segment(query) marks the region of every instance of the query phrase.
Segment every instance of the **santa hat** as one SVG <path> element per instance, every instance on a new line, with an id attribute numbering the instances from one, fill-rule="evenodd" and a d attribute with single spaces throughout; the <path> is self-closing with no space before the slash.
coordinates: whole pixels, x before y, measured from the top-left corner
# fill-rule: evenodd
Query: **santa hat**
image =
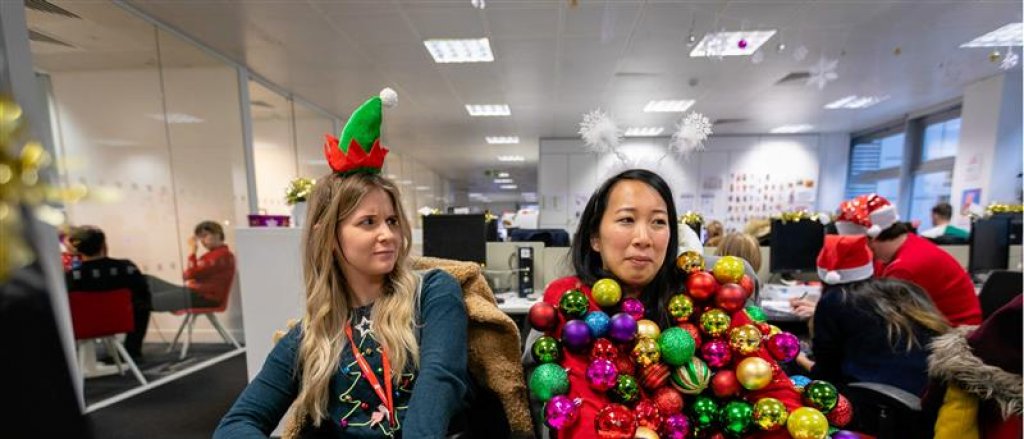
<path id="1" fill-rule="evenodd" d="M 340 140 L 328 134 L 324 146 L 324 153 L 330 166 L 335 173 L 345 175 L 358 172 L 377 173 L 381 171 L 388 149 L 381 145 L 380 136 L 382 117 L 382 107 L 394 107 L 397 103 L 397 95 L 395 91 L 389 88 L 384 88 L 378 96 L 371 97 L 352 113 L 342 131 Z"/>
<path id="2" fill-rule="evenodd" d="M 900 218 L 895 206 L 888 199 L 876 194 L 861 195 L 841 203 L 835 225 L 840 235 L 867 235 L 873 238 L 877 237 L 880 233 L 898 222 Z"/>
<path id="3" fill-rule="evenodd" d="M 817 258 L 817 268 L 819 277 L 823 282 L 833 285 L 853 282 L 868 279 L 873 276 L 873 256 L 867 245 L 867 237 L 863 235 L 826 235 L 824 244 Z"/>

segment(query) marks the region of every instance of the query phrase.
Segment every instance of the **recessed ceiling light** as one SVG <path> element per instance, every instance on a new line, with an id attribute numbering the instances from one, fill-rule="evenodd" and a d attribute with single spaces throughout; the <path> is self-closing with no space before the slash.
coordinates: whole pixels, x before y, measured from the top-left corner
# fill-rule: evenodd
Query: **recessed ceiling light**
<path id="1" fill-rule="evenodd" d="M 493 62 L 494 58 L 488 38 L 480 38 L 478 39 L 435 39 L 425 40 L 424 44 L 436 63 L 462 63 Z"/>
<path id="2" fill-rule="evenodd" d="M 645 112 L 684 112 L 692 106 L 696 102 L 693 100 L 653 100 L 648 102 L 644 109 Z"/>
<path id="3" fill-rule="evenodd" d="M 786 125 L 774 128 L 771 131 L 771 133 L 782 134 L 786 134 L 806 132 L 815 128 L 811 125 L 807 124 L 795 124 L 793 125 Z"/>
<path id="4" fill-rule="evenodd" d="M 518 144 L 520 141 L 518 136 L 488 136 L 484 138 L 488 144 Z"/>
<path id="5" fill-rule="evenodd" d="M 525 157 L 517 155 L 501 155 L 497 157 L 498 161 L 505 162 L 525 162 Z"/>
<path id="6" fill-rule="evenodd" d="M 507 184 L 514 183 L 514 180 L 510 178 L 497 178 L 499 179 L 494 179 L 494 183 L 497 184 Z"/>
<path id="7" fill-rule="evenodd" d="M 624 136 L 627 137 L 650 137 L 657 136 L 664 131 L 664 127 L 630 127 L 625 131 Z"/>
<path id="8" fill-rule="evenodd" d="M 961 48 L 978 47 L 1024 46 L 1024 23 L 1018 22 L 1008 24 L 988 33 L 980 36 L 966 43 L 960 45 Z"/>
<path id="9" fill-rule="evenodd" d="M 498 178 L 509 178 L 510 176 L 511 175 L 507 172 L 499 172 L 497 175 Z"/>
<path id="10" fill-rule="evenodd" d="M 162 114 L 156 113 L 158 114 L 151 114 L 147 115 L 149 118 L 165 122 L 169 124 L 186 124 L 201 123 L 205 120 L 192 115 L 181 113 L 170 113 Z"/>
<path id="11" fill-rule="evenodd" d="M 416 186 L 415 190 L 416 189 L 418 191 L 427 191 L 431 190 L 431 187 L 429 186 Z"/>
<path id="12" fill-rule="evenodd" d="M 508 104 L 471 104 L 465 106 L 466 109 L 470 116 L 482 117 L 491 116 L 510 116 L 511 113 Z"/>
<path id="13" fill-rule="evenodd" d="M 514 190 L 518 188 L 518 186 L 514 184 L 507 184 L 499 186 L 501 189 L 510 190 Z"/>
<path id="14" fill-rule="evenodd" d="M 775 34 L 777 30 L 760 30 L 756 31 L 724 32 L 706 34 L 690 53 L 690 57 L 725 56 L 748 56 L 754 53 Z"/>
<path id="15" fill-rule="evenodd" d="M 850 95 L 827 104 L 823 107 L 826 109 L 864 109 L 875 105 L 888 99 L 890 96 L 866 96 Z"/>

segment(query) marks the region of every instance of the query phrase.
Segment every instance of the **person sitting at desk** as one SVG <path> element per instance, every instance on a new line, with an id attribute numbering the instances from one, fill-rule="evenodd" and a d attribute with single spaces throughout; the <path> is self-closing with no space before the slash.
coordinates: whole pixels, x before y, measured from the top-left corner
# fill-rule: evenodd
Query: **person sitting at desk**
<path id="1" fill-rule="evenodd" d="M 716 252 L 717 256 L 735 256 L 740 258 L 749 263 L 755 273 L 760 270 L 761 264 L 761 251 L 757 240 L 749 234 L 736 232 L 727 234 L 721 239 Z"/>
<path id="2" fill-rule="evenodd" d="M 873 279 L 872 255 L 865 236 L 850 236 L 828 235 L 818 257 L 818 271 L 826 286 L 814 312 L 812 338 L 813 362 L 803 352 L 797 356 L 797 363 L 806 369 L 813 378 L 825 380 L 838 386 L 861 381 L 888 384 L 918 395 L 922 393 L 928 382 L 927 367 L 928 345 L 933 337 L 946 333 L 950 327 L 923 291 L 910 283 L 892 279 Z"/>
<path id="3" fill-rule="evenodd" d="M 186 291 L 179 286 L 152 277 L 148 279 L 153 288 L 154 309 L 160 311 L 174 311 L 196 307 L 215 307 L 221 304 L 229 292 L 235 276 L 235 258 L 225 242 L 223 227 L 214 221 L 202 221 L 195 227 L 193 236 L 188 238 L 189 255 L 186 269 L 183 273 Z M 197 243 L 202 245 L 207 252 L 197 258 Z"/>
<path id="4" fill-rule="evenodd" d="M 931 217 L 934 227 L 920 233 L 921 237 L 932 239 L 946 238 L 948 240 L 958 240 L 965 243 L 969 237 L 969 232 L 963 229 L 954 226 L 950 224 L 952 216 L 952 208 L 950 204 L 945 202 L 940 202 L 931 209 Z"/>

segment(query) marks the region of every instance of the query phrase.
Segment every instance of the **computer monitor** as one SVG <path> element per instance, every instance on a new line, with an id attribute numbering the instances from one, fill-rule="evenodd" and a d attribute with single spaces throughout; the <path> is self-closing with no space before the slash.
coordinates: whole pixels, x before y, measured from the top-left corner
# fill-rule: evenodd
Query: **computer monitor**
<path id="1" fill-rule="evenodd" d="M 971 226 L 969 254 L 968 271 L 973 274 L 997 270 L 1004 270 L 1008 268 L 1011 228 L 1012 217 L 999 215 L 988 218 L 976 220 Z"/>
<path id="2" fill-rule="evenodd" d="M 440 215 L 430 215 L 423 217 L 423 255 L 433 257 L 480 263 L 485 264 L 486 258 L 487 226 L 484 214 L 442 214 Z"/>
<path id="3" fill-rule="evenodd" d="M 772 219 L 771 226 L 769 261 L 769 271 L 773 273 L 791 273 L 812 272 L 816 271 L 816 261 L 818 254 L 823 246 L 825 233 L 824 225 L 817 221 L 808 220 L 783 222 L 778 219 Z"/>

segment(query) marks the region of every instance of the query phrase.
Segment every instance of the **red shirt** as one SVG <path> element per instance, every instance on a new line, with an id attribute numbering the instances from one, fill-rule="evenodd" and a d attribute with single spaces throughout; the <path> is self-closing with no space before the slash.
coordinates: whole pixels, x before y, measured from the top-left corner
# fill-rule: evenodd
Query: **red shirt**
<path id="1" fill-rule="evenodd" d="M 914 234 L 907 234 L 906 240 L 889 263 L 876 266 L 877 277 L 886 277 L 909 281 L 923 288 L 939 310 L 953 326 L 968 325 L 979 325 L 982 321 L 980 304 L 972 282 L 968 274 L 951 255 L 934 244 Z"/>
<path id="2" fill-rule="evenodd" d="M 201 257 L 197 259 L 194 254 L 189 255 L 187 267 L 183 275 L 188 287 L 208 299 L 221 303 L 227 298 L 235 276 L 235 261 L 234 256 L 226 244 L 210 250 Z"/>

